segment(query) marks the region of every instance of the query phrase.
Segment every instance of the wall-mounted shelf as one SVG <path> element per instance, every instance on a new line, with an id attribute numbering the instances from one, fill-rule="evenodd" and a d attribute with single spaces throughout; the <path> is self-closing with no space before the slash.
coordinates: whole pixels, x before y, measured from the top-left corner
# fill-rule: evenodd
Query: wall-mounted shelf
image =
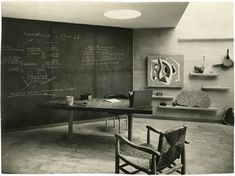
<path id="1" fill-rule="evenodd" d="M 171 96 L 161 96 L 153 95 L 152 98 L 155 99 L 173 99 L 175 97 Z"/>
<path id="2" fill-rule="evenodd" d="M 206 73 L 208 74 L 200 73 L 196 73 L 192 72 L 191 71 L 190 76 L 195 76 L 208 77 L 216 77 L 220 74 L 216 73 Z"/>
<path id="3" fill-rule="evenodd" d="M 202 86 L 201 89 L 204 90 L 209 90 L 222 91 L 226 91 L 230 89 L 229 87 L 225 87 L 211 86 Z"/>
<path id="4" fill-rule="evenodd" d="M 166 106 L 159 105 L 158 107 L 161 109 L 173 109 L 188 110 L 203 111 L 215 111 L 218 109 L 214 107 L 204 108 L 191 107 L 179 106 L 166 105 Z"/>
<path id="5" fill-rule="evenodd" d="M 178 42 L 216 42 L 221 41 L 219 42 L 229 41 L 233 41 L 233 40 L 232 36 L 231 38 L 180 38 L 179 37 Z"/>

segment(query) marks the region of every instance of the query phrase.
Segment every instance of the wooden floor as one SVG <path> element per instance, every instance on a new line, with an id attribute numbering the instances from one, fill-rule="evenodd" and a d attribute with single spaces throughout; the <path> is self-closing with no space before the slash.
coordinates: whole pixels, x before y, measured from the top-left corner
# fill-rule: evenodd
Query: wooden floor
<path id="1" fill-rule="evenodd" d="M 2 134 L 2 173 L 26 174 L 63 173 L 69 174 L 76 173 L 114 173 L 114 133 L 119 131 L 112 128 L 112 121 L 109 121 L 109 127 L 107 131 L 105 128 L 105 121 L 83 124 L 75 124 L 74 129 L 75 137 L 79 139 L 79 145 L 71 147 L 62 147 L 55 142 L 61 136 L 67 133 L 67 126 L 37 129 L 24 131 L 13 132 Z M 190 142 L 186 147 L 187 174 L 205 174 L 228 173 L 234 172 L 233 155 L 233 127 L 215 123 L 191 122 L 151 119 L 133 118 L 133 141 L 139 143 L 144 142 L 146 138 L 146 125 L 150 125 L 160 130 L 164 130 L 180 126 L 184 124 L 188 127 L 187 138 Z M 125 120 L 122 120 L 122 134 L 127 137 L 127 132 L 125 129 Z"/>

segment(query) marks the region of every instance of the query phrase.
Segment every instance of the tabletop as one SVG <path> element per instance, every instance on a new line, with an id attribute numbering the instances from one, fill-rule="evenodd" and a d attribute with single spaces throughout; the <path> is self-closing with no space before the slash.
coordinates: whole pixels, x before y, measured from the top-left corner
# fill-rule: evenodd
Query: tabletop
<path id="1" fill-rule="evenodd" d="M 88 111 L 109 112 L 112 113 L 127 113 L 146 114 L 152 114 L 152 108 L 151 106 L 133 107 L 129 107 L 129 100 L 121 99 L 117 99 L 120 101 L 111 103 L 113 102 L 106 101 L 109 99 L 97 98 L 93 98 L 93 99 L 88 101 L 86 100 L 74 100 L 74 104 L 72 105 L 67 105 L 65 99 L 56 99 L 50 100 L 46 103 L 38 104 L 37 107 L 44 108 L 52 109 L 65 110 L 69 110 Z"/>

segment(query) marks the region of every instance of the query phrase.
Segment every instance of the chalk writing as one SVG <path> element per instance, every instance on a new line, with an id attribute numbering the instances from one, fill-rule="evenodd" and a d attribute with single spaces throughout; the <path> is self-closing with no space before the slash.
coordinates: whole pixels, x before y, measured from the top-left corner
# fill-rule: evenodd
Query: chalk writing
<path id="1" fill-rule="evenodd" d="M 45 48 L 45 52 L 48 58 L 49 57 L 59 57 L 59 51 L 57 46 L 50 46 L 47 44 L 46 44 Z"/>
<path id="2" fill-rule="evenodd" d="M 56 41 L 46 41 L 45 44 L 48 45 L 57 45 L 59 43 Z"/>
<path id="3" fill-rule="evenodd" d="M 62 40 L 79 40 L 80 39 L 80 35 L 78 34 L 69 34 L 61 33 L 58 37 L 56 34 L 55 38 Z"/>
<path id="4" fill-rule="evenodd" d="M 82 55 L 82 60 L 81 62 L 82 66 L 102 65 L 116 65 L 120 64 L 120 62 L 124 60 L 124 53 L 120 52 L 118 52 L 117 48 L 114 46 L 104 46 L 96 45 L 94 46 L 89 46 L 85 48 L 84 49 Z"/>
<path id="5" fill-rule="evenodd" d="M 34 83 L 39 83 L 43 82 L 48 79 L 48 75 L 46 73 L 44 69 L 37 68 L 37 69 L 32 70 L 27 73 L 27 80 L 28 78 L 29 82 Z"/>
<path id="6" fill-rule="evenodd" d="M 28 55 L 33 56 L 42 54 L 41 53 L 41 48 L 39 47 L 28 47 L 30 48 L 26 48 L 27 54 Z"/>
<path id="7" fill-rule="evenodd" d="M 25 50 L 18 48 L 2 48 L 3 51 L 10 51 L 23 52 Z"/>
<path id="8" fill-rule="evenodd" d="M 46 69 L 50 69 L 51 71 L 51 73 L 55 73 L 59 71 L 60 62 L 59 61 L 57 58 L 53 58 L 52 60 L 48 61 L 45 62 L 44 68 Z"/>
<path id="9" fill-rule="evenodd" d="M 21 72 L 22 71 L 20 67 L 16 66 L 17 67 L 12 67 L 8 68 L 8 72 Z"/>
<path id="10" fill-rule="evenodd" d="M 39 64 L 35 63 L 23 63 L 23 66 L 37 66 Z"/>
<path id="11" fill-rule="evenodd" d="M 72 91 L 75 89 L 73 88 L 66 88 L 62 89 L 51 89 L 53 90 L 47 89 L 43 90 L 27 91 L 18 92 L 12 93 L 8 93 L 10 94 L 6 97 L 9 98 L 21 97 L 28 96 L 56 96 L 56 94 L 57 92 Z"/>
<path id="12" fill-rule="evenodd" d="M 39 32 L 37 33 L 24 33 L 23 35 L 26 37 L 40 37 L 49 38 L 50 36 L 50 34 L 43 34 Z"/>
<path id="13" fill-rule="evenodd" d="M 21 57 L 17 56 L 7 56 L 1 59 L 1 61 L 2 64 L 19 64 L 17 63 L 22 62 L 20 61 Z"/>

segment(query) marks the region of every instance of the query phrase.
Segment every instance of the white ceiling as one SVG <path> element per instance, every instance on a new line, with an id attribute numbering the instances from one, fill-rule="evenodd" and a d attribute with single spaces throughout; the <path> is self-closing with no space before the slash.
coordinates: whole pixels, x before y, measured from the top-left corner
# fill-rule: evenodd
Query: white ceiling
<path id="1" fill-rule="evenodd" d="M 33 0 L 29 1 L 2 1 L 2 16 L 7 17 L 28 19 L 41 20 L 63 22 L 97 25 L 108 26 L 131 28 L 153 28 L 174 27 L 177 25 L 187 6 L 189 2 L 106 2 L 69 0 L 59 1 L 42 1 L 38 0 L 38 1 Z M 103 16 L 104 12 L 114 9 L 132 9 L 140 11 L 142 14 L 139 18 L 124 20 L 119 20 L 109 19 Z"/>

